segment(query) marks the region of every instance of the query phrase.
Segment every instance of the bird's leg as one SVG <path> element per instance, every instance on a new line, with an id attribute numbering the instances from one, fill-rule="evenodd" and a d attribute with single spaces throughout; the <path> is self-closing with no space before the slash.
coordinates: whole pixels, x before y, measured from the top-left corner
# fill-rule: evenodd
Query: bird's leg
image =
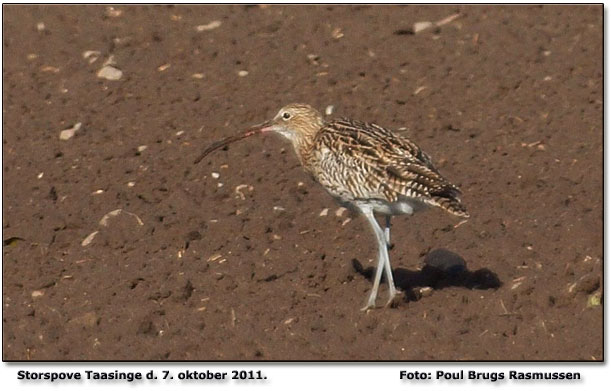
<path id="1" fill-rule="evenodd" d="M 391 305 L 395 297 L 399 292 L 394 285 L 394 281 L 388 252 L 388 248 L 390 248 L 390 228 L 391 226 L 390 222 L 391 216 L 387 214 L 386 219 L 385 237 L 387 246 L 384 250 L 385 260 L 384 266 L 386 279 L 387 279 L 389 290 L 389 298 L 385 306 Z"/>
<path id="2" fill-rule="evenodd" d="M 382 272 L 385 267 L 384 262 L 385 264 L 384 258 L 380 251 L 378 253 L 378 263 L 377 263 L 373 286 L 366 305 L 360 310 L 365 311 L 370 308 L 375 308 L 375 303 L 381 280 Z M 377 241 L 379 246 L 385 246 L 385 243 Z"/>
<path id="3" fill-rule="evenodd" d="M 390 306 L 392 303 L 395 297 L 399 292 L 395 287 L 392 272 L 392 270 L 389 258 L 388 253 L 385 248 L 386 257 L 384 267 L 385 271 L 385 275 L 388 283 L 388 290 L 389 298 L 385 306 Z"/>
<path id="4" fill-rule="evenodd" d="M 389 249 L 391 246 L 390 237 L 391 219 L 391 215 L 386 215 L 385 218 L 386 225 L 385 228 L 385 235 L 387 246 Z"/>
<path id="5" fill-rule="evenodd" d="M 375 302 L 380 283 L 383 269 L 387 269 L 386 275 L 388 280 L 390 293 L 394 296 L 396 293 L 392 277 L 392 271 L 390 266 L 390 262 L 387 249 L 387 245 L 385 233 L 378 224 L 373 214 L 373 211 L 369 208 L 361 208 L 361 209 L 371 226 L 373 230 L 378 243 L 378 261 L 373 286 L 369 297 L 366 306 L 361 309 L 362 311 L 375 307 Z"/>

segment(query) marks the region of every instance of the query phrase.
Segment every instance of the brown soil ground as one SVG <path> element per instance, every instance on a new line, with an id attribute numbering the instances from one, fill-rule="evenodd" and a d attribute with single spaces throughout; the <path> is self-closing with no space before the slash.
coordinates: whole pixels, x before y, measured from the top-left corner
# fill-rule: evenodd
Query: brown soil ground
<path id="1" fill-rule="evenodd" d="M 3 360 L 599 360 L 603 359 L 602 268 L 603 244 L 603 147 L 602 6 L 240 6 L 117 6 L 112 13 L 104 6 L 5 6 L 3 24 Z M 397 282 L 406 294 L 396 307 L 360 312 L 368 294 L 376 247 L 365 219 L 347 212 L 339 216 L 333 199 L 303 172 L 289 145 L 274 135 L 245 140 L 194 165 L 193 161 L 209 143 L 273 116 L 282 105 L 295 101 L 309 103 L 322 110 L 333 104 L 335 115 L 375 122 L 404 132 L 432 156 L 442 173 L 461 187 L 472 217 L 466 224 L 438 209 L 394 220 L 391 257 Z M 452 22 L 414 34 L 410 29 L 415 22 L 441 20 L 458 12 L 460 16 Z M 95 75 L 110 56 L 123 76 L 116 82 Z M 467 267 L 446 273 L 432 264 L 456 258 Z M 81 122 L 82 126 L 70 140 L 59 140 L 60 131 Z M 222 25 L 202 32 L 195 28 L 216 20 Z M 98 59 L 82 57 L 89 49 L 101 52 Z M 94 231 L 98 233 L 88 245 L 82 242 Z"/>

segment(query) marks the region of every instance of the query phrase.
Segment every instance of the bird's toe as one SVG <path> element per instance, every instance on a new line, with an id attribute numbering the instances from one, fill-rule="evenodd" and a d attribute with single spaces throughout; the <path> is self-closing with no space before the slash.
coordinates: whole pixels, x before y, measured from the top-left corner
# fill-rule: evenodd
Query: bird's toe
<path id="1" fill-rule="evenodd" d="M 399 305 L 402 292 L 402 291 L 395 289 L 389 292 L 389 297 L 387 302 L 385 305 L 386 308 L 391 307 L 389 308 L 393 308 Z"/>

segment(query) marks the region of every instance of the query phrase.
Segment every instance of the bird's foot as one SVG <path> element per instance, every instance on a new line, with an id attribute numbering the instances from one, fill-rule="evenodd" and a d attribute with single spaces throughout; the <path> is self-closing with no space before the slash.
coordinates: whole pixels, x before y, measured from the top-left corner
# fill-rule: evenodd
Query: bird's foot
<path id="1" fill-rule="evenodd" d="M 385 303 L 385 308 L 391 308 L 397 306 L 399 302 L 399 298 L 401 297 L 402 291 L 395 289 L 393 289 L 389 291 L 389 298 L 386 304 Z"/>
<path id="2" fill-rule="evenodd" d="M 366 305 L 360 309 L 360 311 L 365 312 L 369 311 L 371 309 L 375 308 L 375 305 L 370 305 L 368 304 Z"/>
<path id="3" fill-rule="evenodd" d="M 365 312 L 376 307 L 375 305 L 375 301 L 376 297 L 372 295 L 373 296 L 370 296 L 366 305 L 360 309 L 361 311 Z"/>
<path id="4" fill-rule="evenodd" d="M 401 297 L 403 292 L 395 288 L 389 291 L 389 298 L 384 307 L 389 308 L 396 307 L 399 303 Z M 371 309 L 376 308 L 375 301 L 375 296 L 373 299 L 370 297 L 366 305 L 359 310 L 365 312 Z"/>

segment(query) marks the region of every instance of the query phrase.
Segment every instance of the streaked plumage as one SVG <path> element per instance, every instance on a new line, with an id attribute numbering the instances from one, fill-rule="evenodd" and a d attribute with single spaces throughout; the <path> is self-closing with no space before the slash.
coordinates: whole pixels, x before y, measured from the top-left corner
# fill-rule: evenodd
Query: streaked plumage
<path id="1" fill-rule="evenodd" d="M 379 200 L 393 210 L 399 208 L 397 204 L 406 203 L 413 209 L 421 209 L 422 204 L 437 206 L 453 214 L 467 218 L 466 210 L 460 201 L 460 192 L 458 188 L 446 180 L 433 165 L 431 159 L 416 144 L 378 125 L 346 119 L 341 119 L 326 123 L 314 138 L 312 147 L 301 151 L 303 166 L 332 194 L 344 202 Z M 387 213 L 381 210 L 375 210 L 381 213 Z"/>
<path id="2" fill-rule="evenodd" d="M 374 307 L 382 272 L 384 271 L 389 285 L 389 304 L 397 292 L 394 286 L 387 248 L 390 241 L 390 216 L 401 214 L 411 214 L 428 206 L 436 206 L 452 214 L 467 218 L 468 214 L 460 199 L 460 190 L 441 175 L 432 162 L 431 158 L 411 141 L 375 124 L 346 119 L 325 121 L 320 113 L 309 105 L 301 104 L 290 104 L 281 109 L 273 119 L 255 127 L 243 134 L 227 138 L 210 146 L 196 162 L 214 150 L 230 143 L 257 133 L 276 132 L 290 140 L 299 159 L 306 171 L 340 202 L 349 204 L 360 210 L 372 226 L 378 242 L 378 263 L 372 291 L 364 309 Z M 375 212 L 386 216 L 386 231 L 381 230 L 374 216 Z"/>

